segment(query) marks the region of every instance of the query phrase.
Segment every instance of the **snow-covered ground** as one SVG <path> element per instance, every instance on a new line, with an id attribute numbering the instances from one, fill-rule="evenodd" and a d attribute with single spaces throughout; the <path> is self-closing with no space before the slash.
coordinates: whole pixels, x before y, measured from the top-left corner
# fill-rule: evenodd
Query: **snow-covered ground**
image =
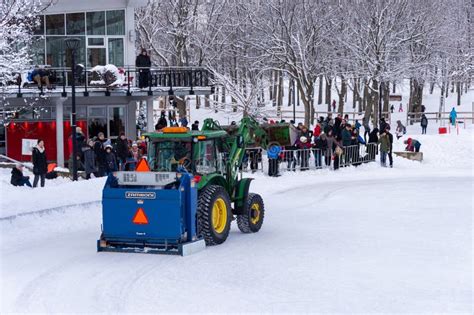
<path id="1" fill-rule="evenodd" d="M 422 143 L 425 160 L 421 163 L 395 158 L 393 169 L 382 168 L 376 163 L 341 169 L 337 171 L 323 170 L 300 173 L 286 173 L 276 179 L 257 173 L 250 189 L 263 195 L 267 212 L 262 230 L 254 235 L 241 234 L 234 223 L 227 242 L 187 257 L 133 254 L 96 253 L 96 241 L 100 233 L 101 216 L 100 199 L 103 179 L 71 183 L 64 179 L 49 180 L 45 189 L 16 188 L 9 185 L 9 171 L 0 169 L 1 196 L 0 223 L 0 313 L 19 312 L 63 313 L 67 312 L 206 313 L 278 312 L 293 313 L 307 312 L 352 313 L 472 313 L 473 156 L 473 128 L 461 129 L 459 134 L 437 135 L 435 125 L 429 127 L 429 134 L 422 136 L 418 126 L 409 127 L 408 132 Z M 403 149 L 402 139 L 395 143 L 395 149 Z"/>

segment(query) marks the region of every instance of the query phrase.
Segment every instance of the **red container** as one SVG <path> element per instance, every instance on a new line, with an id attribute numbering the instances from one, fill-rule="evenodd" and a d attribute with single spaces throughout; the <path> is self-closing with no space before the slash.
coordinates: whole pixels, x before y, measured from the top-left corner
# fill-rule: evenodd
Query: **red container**
<path id="1" fill-rule="evenodd" d="M 439 127 L 439 134 L 446 134 L 447 132 L 447 128 L 445 127 Z"/>

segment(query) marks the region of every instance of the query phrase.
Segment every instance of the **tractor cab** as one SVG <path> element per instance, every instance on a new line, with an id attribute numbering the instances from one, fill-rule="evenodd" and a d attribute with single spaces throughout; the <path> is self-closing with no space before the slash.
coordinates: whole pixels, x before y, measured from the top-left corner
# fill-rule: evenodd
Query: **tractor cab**
<path id="1" fill-rule="evenodd" d="M 164 128 L 162 132 L 147 134 L 148 144 L 148 161 L 151 172 L 175 172 L 182 168 L 186 171 L 192 174 L 201 176 L 213 173 L 224 173 L 224 161 L 226 153 L 224 139 L 228 134 L 224 131 L 191 131 L 186 128 L 176 127 Z"/>

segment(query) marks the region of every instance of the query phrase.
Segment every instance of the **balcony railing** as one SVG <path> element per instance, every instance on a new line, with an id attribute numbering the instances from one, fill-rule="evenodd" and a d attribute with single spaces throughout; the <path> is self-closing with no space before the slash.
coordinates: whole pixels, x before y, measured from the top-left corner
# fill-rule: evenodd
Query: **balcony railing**
<path id="1" fill-rule="evenodd" d="M 82 67 L 76 67 L 76 92 L 79 96 L 102 95 L 108 96 L 112 95 L 141 96 L 182 95 L 208 95 L 214 93 L 214 88 L 212 84 L 212 73 L 205 68 L 199 67 L 162 67 L 140 68 L 132 66 L 118 67 L 103 66 L 86 69 Z M 41 87 L 37 82 L 27 79 L 32 70 L 16 72 L 16 81 L 0 88 L 0 94 L 7 94 L 13 97 L 24 97 L 40 95 L 59 94 L 64 97 L 71 93 L 72 73 L 71 68 L 59 68 L 47 67 L 41 70 L 46 72 L 49 83 L 49 87 L 43 79 Z"/>

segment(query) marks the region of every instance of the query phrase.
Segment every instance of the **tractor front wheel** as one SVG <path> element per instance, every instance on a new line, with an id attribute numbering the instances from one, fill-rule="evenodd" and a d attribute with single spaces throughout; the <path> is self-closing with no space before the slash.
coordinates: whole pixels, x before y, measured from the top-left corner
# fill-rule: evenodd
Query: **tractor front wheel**
<path id="1" fill-rule="evenodd" d="M 250 193 L 247 198 L 247 202 L 245 206 L 244 214 L 237 216 L 237 224 L 241 232 L 246 233 L 253 233 L 258 232 L 261 228 L 263 223 L 264 215 L 264 205 L 263 200 L 259 194 Z"/>
<path id="2" fill-rule="evenodd" d="M 229 195 L 223 187 L 216 185 L 209 185 L 202 190 L 199 195 L 197 215 L 198 233 L 204 238 L 206 245 L 215 245 L 223 243 L 227 239 L 230 229 L 232 217 L 232 210 Z"/>

